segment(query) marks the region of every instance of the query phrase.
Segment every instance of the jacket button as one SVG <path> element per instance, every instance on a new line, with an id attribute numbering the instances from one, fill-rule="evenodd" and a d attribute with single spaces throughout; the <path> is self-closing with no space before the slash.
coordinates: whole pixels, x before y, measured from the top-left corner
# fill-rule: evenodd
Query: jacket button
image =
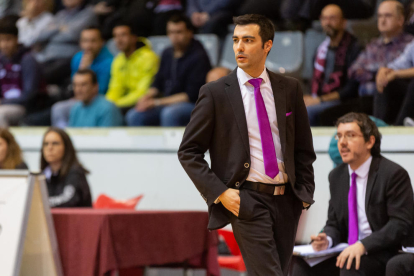
<path id="1" fill-rule="evenodd" d="M 249 163 L 245 163 L 244 166 L 246 169 L 249 168 L 250 164 L 249 166 Z"/>
<path id="2" fill-rule="evenodd" d="M 241 186 L 240 185 L 240 182 L 236 182 L 235 185 L 237 187 Z"/>

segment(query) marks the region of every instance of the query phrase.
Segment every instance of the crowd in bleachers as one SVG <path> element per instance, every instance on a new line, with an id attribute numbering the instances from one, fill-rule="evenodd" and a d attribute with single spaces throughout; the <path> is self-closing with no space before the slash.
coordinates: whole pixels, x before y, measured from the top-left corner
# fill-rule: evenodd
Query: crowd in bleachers
<path id="1" fill-rule="evenodd" d="M 186 126 L 197 99 L 199 89 L 207 80 L 208 71 L 217 66 L 212 73 L 221 76 L 237 67 L 232 47 L 232 17 L 240 14 L 257 13 L 265 15 L 272 20 L 276 27 L 275 41 L 266 66 L 270 70 L 300 78 L 305 89 L 304 98 L 312 126 L 332 126 L 336 119 L 350 111 L 367 113 L 391 125 L 414 125 L 412 105 L 414 101 L 412 49 L 414 11 L 412 1 L 383 1 L 299 0 L 291 1 L 281 0 L 245 1 L 223 0 L 210 1 L 198 0 L 122 0 L 23 0 L 19 1 L 3 1 L 0 5 L 0 126 L 102 127 L 107 126 Z M 74 83 L 83 78 L 87 83 Z M 325 7 L 331 3 L 339 5 Z"/>

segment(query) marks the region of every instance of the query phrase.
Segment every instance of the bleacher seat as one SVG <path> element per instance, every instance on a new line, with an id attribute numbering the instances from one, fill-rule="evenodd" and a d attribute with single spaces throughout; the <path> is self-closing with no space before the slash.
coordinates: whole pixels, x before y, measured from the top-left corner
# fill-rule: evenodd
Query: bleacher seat
<path id="1" fill-rule="evenodd" d="M 114 38 L 112 38 L 107 41 L 106 46 L 111 53 L 114 57 L 119 53 L 119 51 L 115 43 L 115 42 Z"/>
<path id="2" fill-rule="evenodd" d="M 276 32 L 274 38 L 272 50 L 270 52 L 266 62 L 266 67 L 271 71 L 287 75 L 296 77 L 300 77 L 304 56 L 303 34 L 300 32 Z"/>
<path id="3" fill-rule="evenodd" d="M 221 67 L 225 67 L 231 70 L 234 70 L 237 66 L 233 49 L 233 33 L 231 32 L 232 33 L 228 33 L 225 39 L 223 46 L 220 64 Z"/>
<path id="4" fill-rule="evenodd" d="M 310 80 L 312 78 L 313 70 L 313 62 L 315 53 L 317 48 L 323 41 L 326 37 L 326 36 L 323 32 L 313 29 L 308 29 L 305 35 L 304 42 L 305 47 L 304 48 L 304 62 L 302 70 L 302 79 L 306 80 Z"/>
<path id="5" fill-rule="evenodd" d="M 210 59 L 211 64 L 213 67 L 217 65 L 219 52 L 219 41 L 218 37 L 214 34 L 198 34 L 194 37 L 201 42 L 207 52 Z M 170 41 L 168 36 L 150 36 L 148 38 L 152 44 L 152 48 L 156 54 L 160 56 L 165 48 L 171 45 Z"/>

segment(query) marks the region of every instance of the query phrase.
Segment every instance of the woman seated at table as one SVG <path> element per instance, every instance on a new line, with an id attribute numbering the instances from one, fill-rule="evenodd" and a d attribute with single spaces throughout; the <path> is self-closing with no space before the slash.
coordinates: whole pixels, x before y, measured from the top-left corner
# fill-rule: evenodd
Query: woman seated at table
<path id="1" fill-rule="evenodd" d="M 78 161 L 74 147 L 70 138 L 66 132 L 57 128 L 49 128 L 44 136 L 41 154 L 41 169 L 46 177 L 49 196 L 49 203 L 50 207 L 92 207 L 90 189 L 86 177 L 87 171 Z"/>
<path id="2" fill-rule="evenodd" d="M 18 169 L 22 169 L 26 170 L 28 169 L 27 165 L 23 161 L 22 154 L 21 150 L 14 137 L 8 130 L 4 128 L 0 128 L 0 169 L 11 170 Z"/>

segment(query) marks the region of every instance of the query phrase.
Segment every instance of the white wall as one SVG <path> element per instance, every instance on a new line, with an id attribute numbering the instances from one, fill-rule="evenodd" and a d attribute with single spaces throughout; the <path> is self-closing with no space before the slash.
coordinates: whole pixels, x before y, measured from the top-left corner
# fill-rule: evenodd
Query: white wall
<path id="1" fill-rule="evenodd" d="M 101 193 L 105 193 L 116 198 L 129 198 L 144 193 L 144 197 L 138 209 L 198 210 L 206 210 L 206 204 L 199 194 L 179 163 L 176 153 L 183 134 L 183 128 L 119 128 L 117 129 L 74 129 L 68 130 L 78 151 L 79 158 L 84 165 L 91 173 L 88 177 L 94 199 Z M 326 220 L 329 197 L 329 185 L 327 177 L 333 165 L 327 153 L 329 142 L 335 130 L 334 128 L 313 128 L 315 150 L 318 158 L 314 164 L 316 189 L 315 194 L 315 203 L 309 211 L 305 211 L 302 216 L 297 239 L 300 243 L 309 241 L 309 235 L 318 232 L 324 225 Z M 414 180 L 414 129 L 406 128 L 383 128 L 379 131 L 383 134 L 382 147 L 385 156 L 403 166 Z M 39 171 L 40 147 L 44 128 L 15 128 L 11 130 L 15 135 L 24 152 L 24 156 L 31 170 Z"/>

